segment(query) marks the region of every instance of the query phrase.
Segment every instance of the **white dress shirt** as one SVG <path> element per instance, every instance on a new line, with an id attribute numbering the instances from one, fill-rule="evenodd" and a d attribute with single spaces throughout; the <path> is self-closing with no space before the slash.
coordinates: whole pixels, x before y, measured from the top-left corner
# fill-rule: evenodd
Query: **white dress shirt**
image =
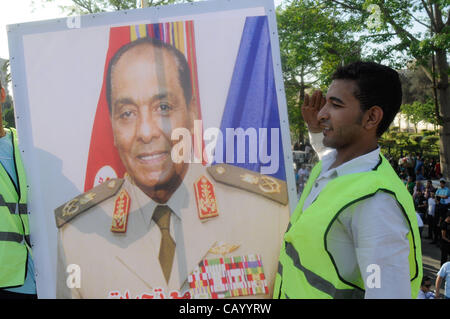
<path id="1" fill-rule="evenodd" d="M 409 242 L 406 236 L 410 230 L 398 202 L 390 194 L 380 191 L 373 196 L 356 203 L 343 210 L 330 229 L 327 239 L 327 245 L 342 278 L 350 282 L 355 283 L 362 278 L 365 288 L 365 298 L 411 298 L 411 292 L 409 266 Z M 323 133 L 310 134 L 310 140 L 313 147 L 322 161 L 322 170 L 304 204 L 304 210 L 313 202 L 321 191 L 330 181 L 336 177 L 354 173 L 370 171 L 379 163 L 380 148 L 342 164 L 336 168 L 330 169 L 336 158 L 336 150 L 324 147 L 322 142 Z M 379 268 L 379 278 L 375 275 Z"/>
<path id="2" fill-rule="evenodd" d="M 175 243 L 175 253 L 173 263 L 173 268 L 178 270 L 177 286 L 181 286 L 180 283 L 183 283 L 189 274 L 186 259 L 186 249 L 184 239 L 182 223 L 183 217 L 181 213 L 183 208 L 188 206 L 189 196 L 190 196 L 187 189 L 184 185 L 193 185 L 195 181 L 195 177 L 192 168 L 189 166 L 185 176 L 183 180 L 183 184 L 179 187 L 177 189 L 166 203 L 161 205 L 166 205 L 171 209 L 173 213 L 170 218 L 170 234 Z M 154 245 L 154 250 L 159 252 L 162 236 L 161 231 L 154 220 L 152 219 L 154 211 L 158 204 L 137 187 L 132 187 L 133 195 L 132 197 L 137 201 L 143 220 L 149 231 L 148 233 L 150 240 Z M 134 185 L 134 184 L 128 176 L 127 181 Z"/>

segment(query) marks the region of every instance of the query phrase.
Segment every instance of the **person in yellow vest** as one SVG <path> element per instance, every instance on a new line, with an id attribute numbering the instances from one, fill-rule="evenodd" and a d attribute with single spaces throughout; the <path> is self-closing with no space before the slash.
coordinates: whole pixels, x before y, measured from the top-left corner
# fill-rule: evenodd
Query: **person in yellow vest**
<path id="1" fill-rule="evenodd" d="M 309 129 L 311 142 L 321 159 L 312 171 L 296 208 L 291 217 L 280 253 L 278 270 L 274 291 L 274 298 L 417 298 L 423 273 L 420 237 L 412 198 L 380 150 L 378 139 L 389 126 L 399 109 L 402 101 L 401 83 L 397 72 L 385 66 L 370 62 L 356 62 L 340 68 L 333 74 L 332 81 L 325 98 L 319 90 L 310 97 L 306 96 L 301 110 Z"/>
<path id="2" fill-rule="evenodd" d="M 5 91 L 0 82 L 1 97 L 0 102 L 0 195 L 0 299 L 14 299 L 18 298 L 29 299 L 33 299 L 37 298 L 34 270 L 30 240 L 30 231 L 28 218 L 27 201 L 27 186 L 25 174 L 18 146 L 18 140 L 16 130 L 12 128 L 3 128 L 2 115 L 2 106 L 6 97 Z"/>

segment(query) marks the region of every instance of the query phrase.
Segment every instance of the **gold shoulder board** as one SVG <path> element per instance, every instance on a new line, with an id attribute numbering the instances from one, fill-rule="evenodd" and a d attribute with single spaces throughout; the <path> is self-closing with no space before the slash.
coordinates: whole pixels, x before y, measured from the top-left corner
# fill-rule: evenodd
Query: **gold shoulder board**
<path id="1" fill-rule="evenodd" d="M 60 206 L 54 210 L 55 214 L 55 219 L 57 227 L 59 228 L 81 213 L 87 210 L 93 206 L 107 199 L 116 194 L 122 185 L 125 179 L 112 179 L 106 181 L 101 184 L 82 194 L 76 197 L 64 204 Z"/>
<path id="2" fill-rule="evenodd" d="M 208 173 L 213 177 L 215 181 L 245 190 L 260 195 L 284 205 L 288 204 L 287 186 L 285 181 L 249 170 L 235 166 L 226 164 L 216 164 L 207 168 Z"/>

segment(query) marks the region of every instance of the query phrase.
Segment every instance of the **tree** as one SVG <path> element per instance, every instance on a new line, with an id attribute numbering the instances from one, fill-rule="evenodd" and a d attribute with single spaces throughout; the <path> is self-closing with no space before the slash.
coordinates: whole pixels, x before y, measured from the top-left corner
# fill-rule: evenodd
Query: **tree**
<path id="1" fill-rule="evenodd" d="M 6 127 L 15 127 L 14 109 L 12 97 L 8 94 L 7 93 L 6 99 L 2 106 L 2 115 L 3 125 Z M 10 61 L 6 59 L 6 61 L 1 67 L 1 72 L 5 74 L 5 83 L 2 83 L 3 87 L 5 87 L 6 88 L 11 81 L 10 65 Z"/>
<path id="2" fill-rule="evenodd" d="M 2 115 L 3 119 L 3 125 L 6 127 L 15 127 L 15 120 L 13 102 L 11 95 L 7 95 L 2 107 L 3 107 Z"/>
<path id="3" fill-rule="evenodd" d="M 434 111 L 434 105 L 433 101 L 429 99 L 429 100 L 424 103 L 417 101 L 412 102 L 414 103 L 408 104 L 401 104 L 400 112 L 404 114 L 408 119 L 408 120 L 414 124 L 415 128 L 415 132 L 417 133 L 417 125 L 421 122 L 426 122 L 437 125 L 438 123 Z"/>
<path id="4" fill-rule="evenodd" d="M 3 84 L 6 88 L 8 85 L 10 81 L 11 83 L 11 74 L 9 70 L 10 66 L 10 61 L 8 60 L 10 59 L 6 60 L 4 64 L 2 65 L 1 70 L 5 75 L 5 83 Z"/>
<path id="5" fill-rule="evenodd" d="M 345 0 L 324 0 L 318 2 L 323 4 L 328 8 L 333 8 L 341 11 L 344 18 L 347 14 L 350 19 L 359 20 L 362 25 L 369 26 L 368 31 L 374 43 L 383 44 L 383 49 L 374 49 L 374 51 L 383 51 L 386 55 L 386 60 L 394 64 L 400 54 L 413 59 L 428 73 L 433 83 L 433 88 L 436 111 L 435 115 L 441 124 L 440 135 L 440 153 L 442 172 L 445 177 L 450 178 L 450 109 L 449 64 L 447 56 L 450 45 L 450 3 L 446 0 Z M 425 32 L 412 32 L 414 23 L 425 28 Z M 375 26 L 368 24 L 374 17 L 376 21 Z"/>
<path id="6" fill-rule="evenodd" d="M 336 10 L 327 9 L 322 5 L 317 5 L 316 1 L 309 0 L 297 1 L 286 1 L 284 6 L 277 9 L 278 30 L 279 34 L 281 56 L 291 130 L 292 135 L 298 142 L 302 142 L 307 131 L 299 109 L 304 100 L 305 92 L 308 88 L 326 86 L 330 81 L 330 75 L 339 65 L 359 59 L 361 43 L 353 40 L 352 32 L 356 26 L 351 22 L 342 22 Z"/>
<path id="7" fill-rule="evenodd" d="M 3 122 L 5 127 L 11 127 L 15 128 L 15 124 L 14 111 L 13 107 L 9 107 L 11 108 L 6 108 L 3 117 Z"/>
<path id="8" fill-rule="evenodd" d="M 416 101 L 424 103 L 430 101 L 431 101 L 432 105 L 432 109 L 434 113 L 434 109 L 433 83 L 430 79 L 426 73 L 423 68 L 414 64 L 410 64 L 407 69 L 399 70 L 400 79 L 402 84 L 402 95 L 403 93 L 402 103 L 406 103 L 410 104 Z"/>

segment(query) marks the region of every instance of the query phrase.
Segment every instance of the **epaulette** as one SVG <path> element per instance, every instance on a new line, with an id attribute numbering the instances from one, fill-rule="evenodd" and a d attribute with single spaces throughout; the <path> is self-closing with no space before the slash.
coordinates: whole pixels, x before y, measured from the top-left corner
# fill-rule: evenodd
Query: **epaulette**
<path id="1" fill-rule="evenodd" d="M 250 192 L 258 194 L 284 205 L 288 204 L 287 185 L 285 181 L 266 175 L 262 174 L 243 168 L 232 165 L 224 164 L 216 164 L 206 168 L 208 173 L 213 177 L 215 181 L 239 188 Z"/>
<path id="2" fill-rule="evenodd" d="M 59 228 L 72 219 L 93 206 L 107 199 L 116 194 L 121 187 L 125 179 L 112 179 L 106 181 L 86 192 L 76 197 L 64 204 L 54 210 L 55 214 L 55 219 L 57 227 Z"/>

